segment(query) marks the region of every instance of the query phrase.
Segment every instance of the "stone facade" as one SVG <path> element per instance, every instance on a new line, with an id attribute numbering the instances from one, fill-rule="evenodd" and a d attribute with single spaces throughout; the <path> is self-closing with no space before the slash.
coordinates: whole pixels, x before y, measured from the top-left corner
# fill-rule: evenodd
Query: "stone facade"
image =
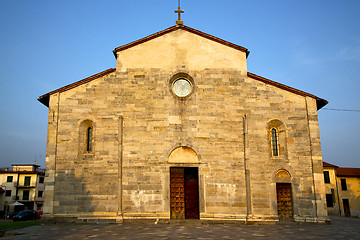
<path id="1" fill-rule="evenodd" d="M 178 25 L 114 50 L 117 61 L 117 67 L 41 96 L 38 100 L 49 107 L 44 218 L 59 220 L 77 220 L 106 219 L 119 221 L 138 219 L 166 220 L 171 218 L 170 179 L 170 169 L 174 167 L 196 168 L 198 172 L 198 204 L 199 219 L 205 220 L 260 221 L 278 221 L 277 183 L 291 184 L 292 219 L 299 221 L 321 222 L 326 220 L 324 183 L 317 112 L 327 101 L 312 95 L 277 83 L 247 72 L 246 61 L 248 53 L 246 49 L 182 25 Z M 192 92 L 188 97 L 177 97 L 172 90 L 172 81 L 179 75 L 191 82 Z M 271 128 L 277 129 L 278 156 L 273 156 Z M 85 133 L 88 128 L 92 129 L 91 149 L 86 149 Z M 285 171 L 285 176 L 278 172 Z"/>

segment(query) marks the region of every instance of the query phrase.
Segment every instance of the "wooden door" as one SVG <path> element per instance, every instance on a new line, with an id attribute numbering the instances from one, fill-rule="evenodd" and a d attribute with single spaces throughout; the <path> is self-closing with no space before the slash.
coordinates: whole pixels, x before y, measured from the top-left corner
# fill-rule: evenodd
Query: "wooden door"
<path id="1" fill-rule="evenodd" d="M 198 181 L 198 168 L 187 168 L 175 167 L 170 169 L 170 203 L 171 219 L 199 219 L 199 204 Z"/>
<path id="2" fill-rule="evenodd" d="M 345 217 L 349 217 L 351 216 L 350 212 L 350 208 L 349 201 L 348 199 L 343 199 L 343 201 L 344 213 Z"/>
<path id="3" fill-rule="evenodd" d="M 185 218 L 188 219 L 199 219 L 199 204 L 198 183 L 198 168 L 185 168 Z"/>
<path id="4" fill-rule="evenodd" d="M 278 215 L 280 220 L 292 220 L 293 216 L 292 202 L 291 191 L 291 184 L 289 183 L 277 183 L 276 185 L 277 197 L 277 201 Z"/>
<path id="5" fill-rule="evenodd" d="M 184 168 L 170 168 L 170 203 L 171 219 L 184 219 L 185 217 L 185 201 L 184 180 Z"/>

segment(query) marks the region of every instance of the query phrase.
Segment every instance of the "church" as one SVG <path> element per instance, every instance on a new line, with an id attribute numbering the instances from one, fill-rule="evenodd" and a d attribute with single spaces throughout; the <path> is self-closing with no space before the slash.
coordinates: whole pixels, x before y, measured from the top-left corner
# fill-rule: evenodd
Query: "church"
<path id="1" fill-rule="evenodd" d="M 184 25 L 179 16 L 176 25 L 151 35 L 114 49 L 116 68 L 111 68 L 43 95 L 37 99 L 49 109 L 47 142 L 44 216 L 45 220 L 59 222 L 125 222 L 144 221 L 157 222 L 185 221 L 192 219 L 211 222 L 237 222 L 241 223 L 290 221 L 305 222 L 327 222 L 323 167 L 317 111 L 327 104 L 326 100 L 249 72 L 247 68 L 248 49 Z"/>

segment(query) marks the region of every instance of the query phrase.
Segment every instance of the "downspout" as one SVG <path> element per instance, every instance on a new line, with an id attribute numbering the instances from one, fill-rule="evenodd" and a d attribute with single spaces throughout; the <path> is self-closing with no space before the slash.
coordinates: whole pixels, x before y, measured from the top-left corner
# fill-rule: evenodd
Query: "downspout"
<path id="1" fill-rule="evenodd" d="M 119 116 L 118 131 L 118 159 L 119 157 L 118 166 L 118 211 L 117 215 L 121 218 L 116 220 L 118 223 L 122 223 L 123 221 L 123 173 L 123 116 Z"/>
<path id="2" fill-rule="evenodd" d="M 335 176 L 336 191 L 338 202 L 339 217 L 340 215 L 341 217 L 341 205 L 339 192 L 338 183 L 337 174 L 336 169 L 334 170 Z"/>
<path id="3" fill-rule="evenodd" d="M 20 178 L 20 174 L 19 171 L 17 177 L 16 192 L 15 201 L 20 200 L 20 197 L 18 195 L 19 182 Z M 14 209 L 15 211 L 15 207 L 14 205 Z"/>
<path id="4" fill-rule="evenodd" d="M 248 134 L 247 121 L 247 117 L 245 114 L 243 117 L 243 130 L 244 150 L 244 170 L 245 174 L 246 192 L 247 208 L 246 219 L 246 223 L 249 218 L 249 217 L 252 213 L 251 204 L 251 200 L 250 181 L 249 171 L 247 168 L 247 162 L 248 158 L 247 154 L 248 144 Z"/>

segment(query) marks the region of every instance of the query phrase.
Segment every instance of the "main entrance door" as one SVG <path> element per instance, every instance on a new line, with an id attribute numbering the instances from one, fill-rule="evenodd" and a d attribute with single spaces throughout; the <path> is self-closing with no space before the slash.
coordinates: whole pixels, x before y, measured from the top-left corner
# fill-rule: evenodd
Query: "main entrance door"
<path id="1" fill-rule="evenodd" d="M 278 215 L 280 220 L 292 220 L 293 216 L 292 204 L 291 189 L 291 184 L 289 183 L 278 183 L 276 184 L 277 196 L 277 201 Z"/>
<path id="2" fill-rule="evenodd" d="M 183 168 L 181 167 L 171 167 L 170 170 L 170 201 L 171 219 L 199 219 L 199 204 L 198 181 L 198 168 L 194 167 Z"/>

